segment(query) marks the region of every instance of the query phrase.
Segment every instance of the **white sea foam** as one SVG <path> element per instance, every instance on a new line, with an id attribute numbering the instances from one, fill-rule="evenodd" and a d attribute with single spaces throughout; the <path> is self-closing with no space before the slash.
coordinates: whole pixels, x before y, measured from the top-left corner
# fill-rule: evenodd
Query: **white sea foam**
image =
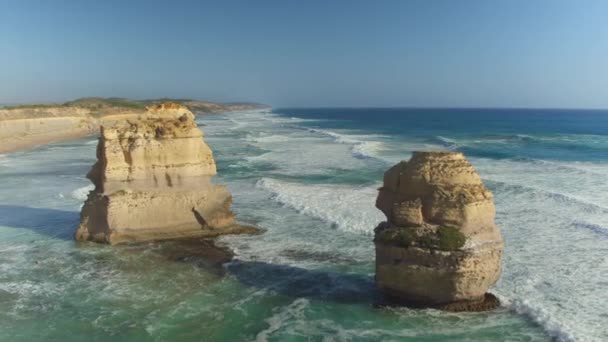
<path id="1" fill-rule="evenodd" d="M 364 161 L 353 156 L 349 145 L 341 144 L 337 144 L 322 138 L 313 136 L 307 137 L 299 137 L 295 136 L 287 141 L 280 143 L 262 143 L 261 147 L 268 151 L 265 154 L 244 158 L 250 162 L 270 164 L 277 168 L 278 172 L 288 175 L 323 175 L 336 170 L 355 170 L 365 167 Z"/>
<path id="2" fill-rule="evenodd" d="M 603 171 L 608 172 L 608 165 L 584 163 L 577 164 L 575 163 L 569 164 L 562 162 L 550 162 L 535 160 L 495 160 L 483 158 L 470 158 L 471 162 L 479 172 L 483 179 L 521 187 L 533 191 L 542 191 L 550 197 L 560 198 L 564 201 L 575 201 L 582 202 L 592 207 L 608 209 L 608 184 L 597 175 Z"/>
<path id="3" fill-rule="evenodd" d="M 374 141 L 363 141 L 356 144 L 351 148 L 352 152 L 355 157 L 368 158 L 378 158 L 379 153 L 384 150 L 384 145 L 382 142 Z"/>
<path id="4" fill-rule="evenodd" d="M 309 305 L 309 300 L 302 298 L 300 298 L 295 300 L 290 304 L 277 310 L 272 316 L 265 320 L 269 326 L 265 329 L 259 332 L 256 337 L 256 342 L 263 342 L 268 341 L 268 338 L 272 336 L 273 333 L 277 331 L 289 320 L 304 320 L 303 312 Z"/>
<path id="5" fill-rule="evenodd" d="M 262 116 L 263 119 L 269 121 L 273 123 L 284 124 L 289 124 L 307 122 L 314 122 L 323 121 L 325 120 L 319 119 L 308 119 L 293 117 L 285 117 L 277 114 L 271 113 L 263 113 L 267 115 Z"/>
<path id="6" fill-rule="evenodd" d="M 556 167 L 557 168 L 568 169 L 585 173 L 591 174 L 597 176 L 604 177 L 608 172 L 608 163 L 599 163 L 576 161 L 565 162 L 559 161 L 535 160 L 529 161 Z"/>
<path id="7" fill-rule="evenodd" d="M 6 167 L 9 165 L 10 161 L 6 154 L 0 154 L 0 165 Z"/>
<path id="8" fill-rule="evenodd" d="M 287 142 L 293 139 L 288 136 L 289 135 L 273 134 L 271 135 L 266 135 L 256 136 L 248 135 L 245 140 L 255 143 L 274 143 Z"/>
<path id="9" fill-rule="evenodd" d="M 309 131 L 330 137 L 339 143 L 354 144 L 360 143 L 362 141 L 381 138 L 388 138 L 384 135 L 374 134 L 366 134 L 344 133 L 339 133 L 334 131 L 322 129 L 314 128 L 303 128 Z"/>
<path id="10" fill-rule="evenodd" d="M 443 145 L 445 149 L 450 150 L 454 150 L 459 148 L 462 147 L 461 143 L 460 143 L 453 139 L 441 136 L 437 136 L 436 139 Z"/>
<path id="11" fill-rule="evenodd" d="M 528 317 L 538 324 L 544 327 L 548 334 L 560 341 L 565 342 L 577 341 L 578 340 L 567 331 L 572 330 L 566 323 L 556 320 L 551 313 L 541 306 L 532 304 L 526 299 L 520 299 L 510 300 L 509 298 L 499 295 L 502 305 L 518 313 Z"/>
<path id="12" fill-rule="evenodd" d="M 273 193 L 276 200 L 299 211 L 304 214 L 324 220 L 333 224 L 340 230 L 356 233 L 372 234 L 375 226 L 384 219 L 383 214 L 375 208 L 376 187 L 359 187 L 340 185 L 311 185 L 286 182 L 268 178 L 262 178 L 257 184 L 262 188 Z"/>
<path id="13" fill-rule="evenodd" d="M 232 118 L 227 119 L 234 124 L 228 129 L 235 130 L 237 130 L 242 128 L 247 125 L 247 123 L 242 121 L 237 120 Z"/>
<path id="14" fill-rule="evenodd" d="M 91 184 L 74 190 L 71 194 L 72 198 L 82 201 L 86 200 L 90 191 L 94 190 L 95 186 Z"/>
<path id="15" fill-rule="evenodd" d="M 236 112 L 231 114 L 224 123 L 218 122 L 214 122 L 214 127 L 208 127 L 204 130 L 213 130 L 219 128 L 229 131 L 239 130 L 245 127 L 250 130 L 245 139 L 250 142 L 256 144 L 269 144 L 282 142 L 289 143 L 295 143 L 302 138 L 310 140 L 299 143 L 303 148 L 302 143 L 311 143 L 310 138 L 314 139 L 316 135 L 330 138 L 333 142 L 349 146 L 351 155 L 356 158 L 383 158 L 379 155 L 385 150 L 384 142 L 381 140 L 388 137 L 376 134 L 365 134 L 345 133 L 328 130 L 307 127 L 298 125 L 298 123 L 324 120 L 319 120 L 285 117 L 277 114 L 264 112 L 253 113 L 249 112 Z M 302 131 L 315 133 L 315 135 L 303 135 Z M 316 151 L 322 151 L 316 146 L 309 146 Z M 266 156 L 261 158 L 257 158 L 258 160 L 271 157 L 272 156 Z M 285 148 L 289 148 L 289 146 L 281 146 Z"/>
<path id="16" fill-rule="evenodd" d="M 386 136 L 371 134 L 366 135 L 362 134 L 356 134 L 338 133 L 334 131 L 314 128 L 307 128 L 308 131 L 320 134 L 331 138 L 338 143 L 352 145 L 351 150 L 354 157 L 361 158 L 382 158 L 378 155 L 385 149 L 384 143 L 381 141 L 376 140 L 378 139 L 388 138 Z"/>
<path id="17" fill-rule="evenodd" d="M 602 332 L 594 328 L 601 325 L 603 308 L 597 303 L 604 303 L 608 298 L 598 284 L 608 283 L 608 276 L 595 270 L 608 268 L 608 260 L 604 256 L 608 251 L 606 242 L 608 221 L 601 195 L 595 194 L 593 186 L 602 186 L 591 181 L 595 176 L 568 169 L 555 169 L 554 165 L 521 161 L 489 161 L 480 168 L 483 174 L 490 174 L 492 179 L 500 179 L 501 183 L 487 182 L 494 188 L 497 211 L 497 222 L 501 228 L 506 241 L 503 276 L 496 288 L 499 293 L 509 300 L 509 307 L 518 313 L 525 314 L 544 327 L 547 332 L 558 340 L 594 341 Z"/>

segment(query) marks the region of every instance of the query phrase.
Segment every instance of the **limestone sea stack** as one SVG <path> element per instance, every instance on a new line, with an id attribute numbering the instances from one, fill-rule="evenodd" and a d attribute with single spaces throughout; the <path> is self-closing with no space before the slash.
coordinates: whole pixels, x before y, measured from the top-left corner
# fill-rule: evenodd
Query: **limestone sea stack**
<path id="1" fill-rule="evenodd" d="M 147 108 L 146 112 L 136 117 L 121 121 L 109 127 L 102 127 L 97 149 L 97 161 L 87 175 L 96 187 L 90 192 L 81 212 L 81 222 L 75 234 L 76 240 L 87 240 L 112 244 L 141 241 L 199 237 L 208 237 L 234 233 L 254 233 L 255 228 L 238 225 L 230 209 L 232 198 L 228 190 L 223 186 L 213 184 L 211 179 L 216 173 L 216 166 L 211 150 L 204 141 L 202 132 L 195 123 L 193 114 L 184 106 L 171 102 Z"/>
<path id="2" fill-rule="evenodd" d="M 461 152 L 415 152 L 410 160 L 401 162 L 388 170 L 384 176 L 384 183 L 379 192 L 376 205 L 387 217 L 387 221 L 380 224 L 375 230 L 376 264 L 376 281 L 378 288 L 396 301 L 416 306 L 433 307 L 454 311 L 478 311 L 496 307 L 499 303 L 495 297 L 486 292 L 500 277 L 503 240 L 495 222 L 495 208 L 491 192 L 485 187 L 477 173 Z"/>

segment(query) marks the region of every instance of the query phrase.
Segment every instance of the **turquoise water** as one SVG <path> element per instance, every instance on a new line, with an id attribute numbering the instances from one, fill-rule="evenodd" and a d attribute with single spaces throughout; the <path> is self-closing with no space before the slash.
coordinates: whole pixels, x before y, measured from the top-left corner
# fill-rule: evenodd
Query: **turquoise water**
<path id="1" fill-rule="evenodd" d="M 219 268 L 196 256 L 172 258 L 171 244 L 155 243 L 116 247 L 73 243 L 71 236 L 77 224 L 80 207 L 91 187 L 84 176 L 94 161 L 95 140 L 91 138 L 0 156 L 0 341 L 62 340 L 203 341 L 378 341 L 550 341 L 599 341 L 608 339 L 608 294 L 608 184 L 605 180 L 608 173 L 608 114 L 596 112 L 543 112 L 465 111 L 280 109 L 273 112 L 244 112 L 200 117 L 199 121 L 215 153 L 220 174 L 215 181 L 227 184 L 234 195 L 234 208 L 241 221 L 268 229 L 262 236 L 222 237 L 219 242 L 236 251 L 235 259 Z M 495 312 L 459 314 L 401 308 L 375 308 L 380 295 L 373 287 L 373 259 L 372 230 L 383 217 L 373 204 L 383 171 L 415 150 L 455 149 L 466 153 L 496 197 L 497 219 L 506 241 L 503 277 L 493 290 L 505 305 Z"/>

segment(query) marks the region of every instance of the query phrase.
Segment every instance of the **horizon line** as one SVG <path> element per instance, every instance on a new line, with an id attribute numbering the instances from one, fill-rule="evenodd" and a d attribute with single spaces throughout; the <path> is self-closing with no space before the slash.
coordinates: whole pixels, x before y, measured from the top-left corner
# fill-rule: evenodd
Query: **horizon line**
<path id="1" fill-rule="evenodd" d="M 294 105 L 296 106 L 284 105 L 276 106 L 271 104 L 258 101 L 246 100 L 219 101 L 210 99 L 184 98 L 173 98 L 166 96 L 156 98 L 152 97 L 138 98 L 111 96 L 107 97 L 101 96 L 88 96 L 84 97 L 78 97 L 74 99 L 65 101 L 15 102 L 1 102 L 0 107 L 22 105 L 32 105 L 41 104 L 54 105 L 52 104 L 60 105 L 67 102 L 90 98 L 99 98 L 108 99 L 117 98 L 138 101 L 171 99 L 219 103 L 223 104 L 240 103 L 246 103 L 264 105 L 269 106 L 272 110 L 281 109 L 392 109 L 445 110 L 449 109 L 456 110 L 547 110 L 566 111 L 570 110 L 585 111 L 608 111 L 608 107 L 601 108 L 597 107 L 566 107 L 536 106 L 532 107 L 508 106 L 435 106 L 426 105 L 420 106 L 398 105 L 378 106 L 356 106 L 348 105 L 310 106 Z"/>
<path id="2" fill-rule="evenodd" d="M 565 111 L 569 110 L 588 111 L 608 111 L 608 108 L 588 108 L 566 107 L 508 107 L 476 106 L 456 106 L 452 107 L 448 106 L 279 106 L 275 107 L 269 104 L 273 110 L 278 109 L 412 109 L 431 110 L 435 109 L 440 110 L 440 109 L 473 110 L 554 110 Z"/>

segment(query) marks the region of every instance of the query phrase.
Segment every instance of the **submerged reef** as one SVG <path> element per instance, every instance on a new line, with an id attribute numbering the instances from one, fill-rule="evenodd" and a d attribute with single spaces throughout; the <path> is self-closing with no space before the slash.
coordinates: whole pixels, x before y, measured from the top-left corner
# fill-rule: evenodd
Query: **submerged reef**
<path id="1" fill-rule="evenodd" d="M 383 186 L 379 190 L 376 205 L 386 216 L 387 220 L 376 227 L 374 240 L 376 249 L 376 285 L 395 302 L 418 307 L 433 307 L 453 311 L 475 311 L 491 309 L 499 305 L 498 299 L 486 292 L 500 278 L 503 241 L 495 222 L 495 208 L 491 192 L 485 187 L 477 173 L 461 152 L 414 152 L 411 159 L 395 165 L 385 173 Z"/>
<path id="2" fill-rule="evenodd" d="M 97 160 L 87 176 L 95 185 L 95 189 L 90 192 L 81 212 L 81 222 L 75 234 L 75 239 L 114 244 L 128 242 L 185 238 L 212 237 L 225 234 L 258 232 L 256 228 L 238 225 L 230 209 L 232 198 L 228 190 L 223 186 L 212 184 L 211 179 L 216 173 L 216 165 L 211 150 L 204 141 L 202 131 L 197 127 L 192 112 L 185 106 L 174 103 L 165 103 L 148 107 L 140 116 L 121 121 L 110 127 L 102 127 L 97 149 Z"/>

